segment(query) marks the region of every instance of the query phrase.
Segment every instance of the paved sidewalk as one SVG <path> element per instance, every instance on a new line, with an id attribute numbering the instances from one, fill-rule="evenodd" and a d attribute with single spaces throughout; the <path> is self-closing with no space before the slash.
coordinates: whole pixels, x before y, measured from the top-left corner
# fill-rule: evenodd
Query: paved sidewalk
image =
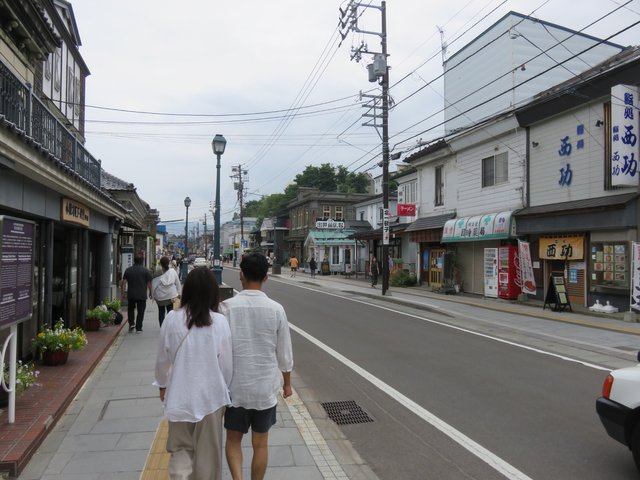
<path id="1" fill-rule="evenodd" d="M 155 302 L 148 301 L 142 334 L 128 333 L 126 327 L 122 329 L 111 347 L 18 478 L 22 480 L 45 480 L 158 479 L 169 478 L 166 471 L 169 457 L 164 448 L 166 440 L 166 424 L 157 388 L 152 385 L 159 329 Z M 293 383 L 297 390 L 293 397 L 279 402 L 278 420 L 270 435 L 269 466 L 267 478 L 272 480 L 375 479 L 375 475 L 364 463 L 338 428 L 328 421 L 323 409 L 310 395 L 302 380 L 294 372 Z M 244 450 L 245 473 L 248 479 L 251 456 L 250 439 L 247 435 Z M 231 478 L 225 464 L 223 479 Z"/>

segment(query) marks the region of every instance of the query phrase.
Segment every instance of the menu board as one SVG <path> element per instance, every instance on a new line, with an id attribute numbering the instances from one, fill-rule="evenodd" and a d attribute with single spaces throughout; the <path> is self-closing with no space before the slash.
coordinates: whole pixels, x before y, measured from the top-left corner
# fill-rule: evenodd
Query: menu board
<path id="1" fill-rule="evenodd" d="M 555 311 L 563 311 L 568 308 L 571 312 L 572 310 L 568 296 L 564 276 L 556 274 L 552 274 L 549 279 L 543 310 L 548 306 Z"/>
<path id="2" fill-rule="evenodd" d="M 33 222 L 0 215 L 0 328 L 28 319 L 32 316 L 32 306 L 35 226 Z"/>
<path id="3" fill-rule="evenodd" d="M 628 247 L 626 243 L 621 243 L 593 242 L 591 249 L 592 271 L 591 276 L 592 284 L 597 286 L 597 284 L 623 287 L 628 285 L 630 277 L 629 274 L 629 260 L 630 262 Z"/>

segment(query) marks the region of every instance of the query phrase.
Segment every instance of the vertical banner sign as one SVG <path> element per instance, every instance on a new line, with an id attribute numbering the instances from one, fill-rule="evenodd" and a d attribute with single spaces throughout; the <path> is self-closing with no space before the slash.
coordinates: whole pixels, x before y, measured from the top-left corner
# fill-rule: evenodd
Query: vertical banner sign
<path id="1" fill-rule="evenodd" d="M 33 222 L 0 215 L 0 328 L 14 324 L 31 318 L 32 312 L 32 300 L 34 261 L 34 248 L 35 226 Z"/>
<path id="2" fill-rule="evenodd" d="M 519 256 L 519 260 L 521 272 L 521 279 L 522 283 L 521 288 L 523 293 L 535 295 L 536 293 L 536 286 L 533 269 L 530 250 L 530 243 L 518 240 Z"/>
<path id="3" fill-rule="evenodd" d="M 622 85 L 617 85 L 611 88 L 611 119 L 612 137 L 611 182 L 613 186 L 638 186 L 638 167 L 639 150 L 638 139 L 638 108 L 640 104 L 638 100 L 638 88 L 634 86 Z"/>
<path id="4" fill-rule="evenodd" d="M 636 310 L 640 310 L 640 243 L 633 242 L 632 247 L 632 275 L 631 298 L 631 308 Z"/>
<path id="5" fill-rule="evenodd" d="M 389 234 L 390 230 L 389 223 L 389 209 L 387 208 L 383 210 L 383 245 L 389 245 Z"/>

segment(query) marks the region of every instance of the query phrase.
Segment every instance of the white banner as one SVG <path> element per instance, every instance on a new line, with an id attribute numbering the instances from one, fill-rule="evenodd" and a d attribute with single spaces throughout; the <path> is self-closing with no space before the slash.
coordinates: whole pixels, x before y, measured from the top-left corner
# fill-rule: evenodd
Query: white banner
<path id="1" fill-rule="evenodd" d="M 622 85 L 617 85 L 611 88 L 611 120 L 612 136 L 611 181 L 613 186 L 637 186 L 639 174 L 638 170 L 639 149 L 638 140 L 638 108 L 640 104 L 638 100 L 638 88 L 634 86 Z"/>
<path id="2" fill-rule="evenodd" d="M 631 308 L 638 310 L 640 310 L 640 243 L 632 242 L 632 257 L 631 261 L 632 279 L 631 292 L 630 296 Z"/>
<path id="3" fill-rule="evenodd" d="M 521 281 L 522 283 L 521 288 L 523 293 L 535 295 L 536 293 L 536 286 L 533 269 L 530 250 L 530 243 L 518 240 L 519 255 L 519 259 L 521 274 Z"/>
<path id="4" fill-rule="evenodd" d="M 387 208 L 383 210 L 383 245 L 389 245 L 390 232 L 389 217 L 389 209 Z"/>

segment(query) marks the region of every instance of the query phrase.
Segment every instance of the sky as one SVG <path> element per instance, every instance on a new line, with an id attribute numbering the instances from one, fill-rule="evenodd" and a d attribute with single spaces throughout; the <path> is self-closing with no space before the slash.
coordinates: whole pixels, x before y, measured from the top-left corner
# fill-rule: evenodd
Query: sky
<path id="1" fill-rule="evenodd" d="M 136 185 L 139 196 L 158 212 L 171 233 L 184 231 L 184 198 L 190 196 L 189 227 L 207 215 L 209 229 L 213 223 L 210 209 L 215 198 L 216 160 L 210 144 L 215 134 L 223 134 L 228 144 L 221 158 L 221 220 L 230 220 L 239 209 L 231 168 L 239 165 L 248 172 L 245 178 L 245 202 L 282 191 L 307 165 L 344 165 L 351 171 L 380 175 L 381 143 L 376 127 L 363 126 L 361 94 L 379 94 L 379 85 L 368 81 L 366 66 L 372 58 L 365 54 L 360 62 L 351 59 L 353 48 L 365 42 L 370 52 L 380 51 L 380 36 L 350 32 L 341 45 L 338 30 L 339 10 L 349 3 L 341 0 L 246 0 L 242 2 L 199 0 L 170 1 L 166 0 L 71 0 L 82 44 L 79 49 L 92 74 L 86 80 L 86 146 L 108 172 Z M 443 135 L 441 110 L 444 104 L 441 79 L 443 55 L 448 58 L 511 10 L 579 31 L 619 7 L 623 7 L 583 31 L 603 39 L 640 20 L 640 0 L 511 0 L 386 0 L 386 11 L 391 97 L 396 104 L 389 116 L 391 153 L 406 152 Z M 380 9 L 360 8 L 359 29 L 378 33 L 382 27 Z M 624 46 L 638 44 L 640 27 L 636 26 L 610 40 Z M 380 0 L 361 0 L 362 4 L 380 6 Z"/>

